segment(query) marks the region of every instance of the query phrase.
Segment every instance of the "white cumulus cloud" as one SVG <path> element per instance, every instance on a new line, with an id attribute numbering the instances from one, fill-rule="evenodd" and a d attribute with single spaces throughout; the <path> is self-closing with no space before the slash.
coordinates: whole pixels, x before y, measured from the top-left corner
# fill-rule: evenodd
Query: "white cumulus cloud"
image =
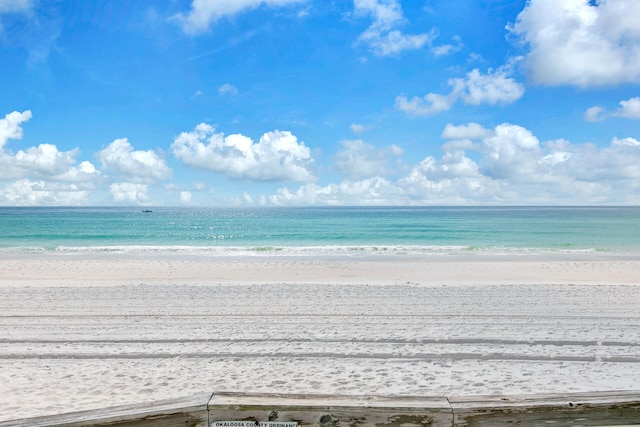
<path id="1" fill-rule="evenodd" d="M 604 108 L 600 106 L 592 106 L 585 111 L 584 116 L 584 120 L 591 122 L 596 122 L 604 120 L 606 116 L 606 112 Z"/>
<path id="2" fill-rule="evenodd" d="M 114 202 L 124 204 L 147 204 L 152 202 L 150 195 L 153 189 L 148 185 L 171 177 L 172 172 L 158 152 L 135 150 L 126 138 L 116 140 L 95 155 L 101 163 L 104 174 L 91 162 L 87 160 L 79 161 L 80 149 L 76 148 L 62 152 L 55 144 L 45 143 L 34 146 L 11 150 L 8 148 L 23 137 L 22 125 L 32 117 L 29 110 L 21 113 L 15 111 L 0 119 L 0 205 L 32 206 L 39 205 L 78 205 L 105 204 L 109 195 Z"/>
<path id="3" fill-rule="evenodd" d="M 37 147 L 31 147 L 24 151 L 20 150 L 15 155 L 15 160 L 19 166 L 32 172 L 52 176 L 62 174 L 69 170 L 76 161 L 75 159 L 78 149 L 66 152 L 60 152 L 56 146 L 51 144 L 41 144 Z"/>
<path id="4" fill-rule="evenodd" d="M 79 206 L 87 204 L 92 187 L 83 187 L 76 184 L 66 184 L 41 180 L 34 180 L 23 178 L 6 184 L 4 188 L 0 188 L 0 205 L 19 206 Z"/>
<path id="5" fill-rule="evenodd" d="M 89 182 L 100 175 L 90 162 L 85 161 L 77 165 L 76 160 L 80 150 L 76 149 L 64 152 L 59 150 L 55 144 L 41 144 L 37 146 L 19 150 L 15 153 L 6 149 L 6 145 L 9 140 L 20 140 L 23 136 L 22 124 L 32 118 L 31 111 L 27 110 L 22 113 L 15 111 L 6 115 L 0 122 L 0 180 L 19 179 L 45 179 L 55 181 L 62 181 Z M 13 187 L 14 191 L 20 187 Z M 36 188 L 32 185 L 27 188 Z"/>
<path id="6" fill-rule="evenodd" d="M 441 159 L 429 156 L 412 168 L 409 174 L 398 181 L 397 184 L 407 196 L 408 204 L 418 204 L 437 205 L 448 204 L 457 205 L 474 204 L 481 200 L 490 203 L 494 202 L 495 195 L 500 193 L 501 183 L 482 175 L 479 171 L 478 165 L 461 151 L 457 151 L 450 153 L 445 153 Z"/>
<path id="7" fill-rule="evenodd" d="M 640 97 L 635 97 L 627 100 L 623 100 L 619 102 L 620 107 L 616 111 L 609 112 L 604 108 L 600 106 L 593 106 L 587 109 L 584 114 L 585 120 L 592 122 L 602 121 L 609 117 L 620 117 L 632 120 L 640 120 Z"/>
<path id="8" fill-rule="evenodd" d="M 315 184 L 308 184 L 300 187 L 292 193 L 286 186 L 281 188 L 267 199 L 272 205 L 285 206 L 306 205 L 311 204 L 336 206 L 353 205 L 399 205 L 402 201 L 402 197 L 397 186 L 382 177 L 374 177 L 356 181 L 346 180 L 337 184 L 330 184 L 326 186 L 319 186 Z"/>
<path id="9" fill-rule="evenodd" d="M 219 89 L 218 90 L 219 94 L 224 95 L 236 95 L 238 92 L 236 87 L 228 83 L 221 85 Z"/>
<path id="10" fill-rule="evenodd" d="M 429 93 L 423 97 L 414 97 L 410 99 L 403 95 L 397 96 L 395 102 L 395 108 L 406 113 L 407 114 L 415 116 L 426 116 L 450 110 L 457 100 L 457 95 L 452 92 L 452 94 L 446 95 L 442 95 L 433 93 Z"/>
<path id="11" fill-rule="evenodd" d="M 530 0 L 518 16 L 515 23 L 508 27 L 511 33 L 519 37 L 528 48 L 524 64 L 534 82 L 547 85 L 572 85 L 587 87 L 640 82 L 640 2 L 636 0 Z"/>
<path id="12" fill-rule="evenodd" d="M 135 150 L 126 137 L 115 140 L 104 149 L 98 152 L 96 156 L 102 164 L 102 169 L 114 172 L 120 176 L 135 182 L 148 182 L 169 179 L 172 175 L 172 171 L 166 164 L 159 154 L 151 150 L 145 151 L 139 150 Z"/>
<path id="13" fill-rule="evenodd" d="M 338 172 L 345 176 L 352 178 L 366 178 L 371 177 L 388 172 L 388 165 L 393 158 L 400 156 L 404 151 L 396 145 L 382 148 L 378 148 L 361 140 L 348 140 L 341 142 L 342 150 L 338 152 L 335 158 L 335 167 Z"/>
<path id="14" fill-rule="evenodd" d="M 454 87 L 454 92 L 458 93 L 465 103 L 471 105 L 489 104 L 489 105 L 513 103 L 524 95 L 524 89 L 523 85 L 517 82 L 511 77 L 508 76 L 507 71 L 502 68 L 495 72 L 489 70 L 488 74 L 482 74 L 476 69 L 472 70 L 464 79 L 454 79 L 448 83 Z"/>
<path id="15" fill-rule="evenodd" d="M 188 191 L 180 191 L 179 195 L 179 199 L 182 204 L 187 204 L 191 203 L 192 197 L 192 192 Z"/>
<path id="16" fill-rule="evenodd" d="M 418 49 L 431 42 L 436 35 L 433 33 L 424 33 L 409 35 L 403 33 L 397 28 L 406 22 L 400 4 L 398 0 L 354 0 L 354 8 L 356 14 L 363 14 L 370 15 L 373 19 L 372 23 L 360 36 L 358 41 L 367 45 L 374 54 L 378 56 L 384 56 L 394 54 L 404 50 Z"/>
<path id="17" fill-rule="evenodd" d="M 128 204 L 148 204 L 151 200 L 148 195 L 149 187 L 145 184 L 125 182 L 119 182 L 110 184 L 109 191 L 113 200 L 119 203 Z"/>
<path id="18" fill-rule="evenodd" d="M 225 135 L 221 133 L 216 133 L 215 128 L 202 122 L 192 131 L 182 133 L 176 137 L 171 147 L 173 154 L 186 165 L 200 169 L 224 174 L 232 178 L 262 181 L 289 181 L 310 182 L 316 179 L 310 170 L 313 165 L 313 161 L 309 148 L 289 131 L 281 131 L 277 130 L 265 133 L 256 144 L 249 137 L 239 134 Z"/>
<path id="19" fill-rule="evenodd" d="M 281 7 L 286 5 L 300 2 L 306 0 L 193 0 L 191 4 L 191 8 L 188 13 L 181 13 L 173 17 L 180 25 L 186 34 L 194 36 L 205 32 L 209 30 L 211 25 L 223 17 L 233 15 L 265 5 L 271 7 Z"/>
<path id="20" fill-rule="evenodd" d="M 469 144 L 452 145 L 448 142 L 442 146 L 444 152 L 440 158 L 429 156 L 411 167 L 405 175 L 393 181 L 380 174 L 363 178 L 349 177 L 340 183 L 323 186 L 308 184 L 294 190 L 282 188 L 268 198 L 271 203 L 281 205 L 310 204 L 343 205 L 409 205 L 540 204 L 637 204 L 640 187 L 640 141 L 631 137 L 615 138 L 607 145 L 577 144 L 561 139 L 541 142 L 531 131 L 519 125 L 504 123 L 489 129 L 474 122 L 463 125 L 446 125 L 442 137 L 455 141 L 469 141 Z"/>
<path id="21" fill-rule="evenodd" d="M 493 135 L 493 131 L 485 128 L 479 124 L 471 122 L 466 125 L 459 125 L 457 126 L 449 123 L 445 127 L 442 133 L 442 137 L 446 139 L 477 139 Z"/>
<path id="22" fill-rule="evenodd" d="M 461 37 L 456 35 L 452 39 L 455 44 L 445 44 L 434 46 L 431 49 L 432 52 L 436 57 L 448 55 L 460 51 L 463 47 L 463 45 Z"/>
<path id="23" fill-rule="evenodd" d="M 640 97 L 636 97 L 626 100 L 620 101 L 620 107 L 614 114 L 621 117 L 634 120 L 640 120 Z"/>
<path id="24" fill-rule="evenodd" d="M 372 125 L 368 125 L 357 123 L 352 123 L 350 126 L 350 130 L 354 133 L 361 133 L 365 132 L 374 128 L 374 126 Z"/>
<path id="25" fill-rule="evenodd" d="M 27 110 L 21 113 L 16 111 L 6 114 L 4 118 L 0 120 L 0 149 L 4 148 L 5 144 L 11 139 L 21 139 L 23 135 L 22 123 L 30 120 L 32 116 L 31 110 Z"/>
<path id="26" fill-rule="evenodd" d="M 483 140 L 483 173 L 489 177 L 498 179 L 507 178 L 516 180 L 524 177 L 528 179 L 534 176 L 537 162 L 542 156 L 539 140 L 528 130 L 520 126 L 508 124 L 500 124 L 495 129 L 494 134 Z"/>
<path id="27" fill-rule="evenodd" d="M 612 145 L 615 146 L 623 146 L 636 147 L 640 146 L 640 141 L 634 138 L 628 137 L 626 138 L 614 138 L 612 141 Z"/>
<path id="28" fill-rule="evenodd" d="M 474 105 L 488 104 L 492 105 L 513 103 L 524 95 L 524 86 L 509 76 L 513 65 L 509 64 L 495 71 L 489 70 L 485 75 L 477 69 L 472 70 L 463 78 L 450 79 L 448 83 L 452 88 L 451 92 L 445 95 L 429 93 L 423 97 L 414 97 L 410 99 L 403 95 L 396 97 L 395 104 L 396 109 L 415 116 L 424 116 L 450 110 L 460 98 L 465 104 Z"/>

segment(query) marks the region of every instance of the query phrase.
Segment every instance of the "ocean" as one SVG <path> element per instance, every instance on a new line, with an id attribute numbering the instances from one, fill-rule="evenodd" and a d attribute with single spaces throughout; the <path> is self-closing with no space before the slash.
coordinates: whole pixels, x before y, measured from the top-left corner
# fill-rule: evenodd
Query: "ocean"
<path id="1" fill-rule="evenodd" d="M 593 252 L 640 253 L 640 207 L 335 207 L 265 208 L 156 208 L 114 207 L 51 208 L 47 207 L 1 207 L 0 212 L 0 252 L 163 252 L 208 253 L 218 255 L 281 255 L 476 254 L 525 254 L 547 252 Z"/>

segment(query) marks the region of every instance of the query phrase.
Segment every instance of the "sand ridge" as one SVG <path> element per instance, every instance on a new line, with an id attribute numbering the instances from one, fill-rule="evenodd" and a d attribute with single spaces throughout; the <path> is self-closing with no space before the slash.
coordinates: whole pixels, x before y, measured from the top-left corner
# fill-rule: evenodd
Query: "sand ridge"
<path id="1" fill-rule="evenodd" d="M 398 256 L 317 258 L 313 257 L 264 256 L 238 257 L 143 255 L 14 254 L 4 255 L 0 256 L 0 286 L 107 286 L 127 284 L 192 284 L 285 283 L 368 283 L 465 284 L 522 284 L 526 283 L 549 284 L 582 284 L 595 283 L 618 284 L 640 284 L 640 256 L 583 255 L 492 256 L 440 256 L 408 257 Z"/>

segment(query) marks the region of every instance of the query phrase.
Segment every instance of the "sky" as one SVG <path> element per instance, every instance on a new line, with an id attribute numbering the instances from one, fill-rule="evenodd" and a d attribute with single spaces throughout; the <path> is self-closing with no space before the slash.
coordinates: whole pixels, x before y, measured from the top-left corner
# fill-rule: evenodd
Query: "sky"
<path id="1" fill-rule="evenodd" d="M 135 206 L 534 205 L 640 205 L 640 0 L 139 0 L 0 0 L 0 206 Z"/>

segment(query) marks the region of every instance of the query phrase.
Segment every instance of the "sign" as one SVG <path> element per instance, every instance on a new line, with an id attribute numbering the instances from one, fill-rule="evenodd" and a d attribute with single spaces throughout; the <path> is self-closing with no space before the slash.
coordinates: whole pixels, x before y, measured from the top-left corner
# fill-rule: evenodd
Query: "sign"
<path id="1" fill-rule="evenodd" d="M 212 421 L 212 427 L 298 427 L 298 422 L 286 422 L 270 421 L 266 422 L 244 421 Z"/>

